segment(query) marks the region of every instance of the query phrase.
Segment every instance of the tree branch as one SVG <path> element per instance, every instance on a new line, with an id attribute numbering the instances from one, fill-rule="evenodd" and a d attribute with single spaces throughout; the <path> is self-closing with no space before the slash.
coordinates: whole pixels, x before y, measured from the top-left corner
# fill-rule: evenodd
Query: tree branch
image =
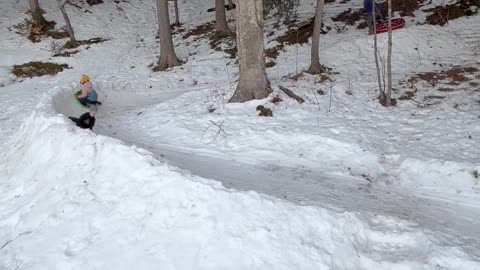
<path id="1" fill-rule="evenodd" d="M 292 91 L 289 89 L 282 86 L 278 86 L 280 90 L 281 90 L 291 98 L 295 99 L 298 103 L 302 104 L 304 101 L 304 99 L 297 95 Z"/>

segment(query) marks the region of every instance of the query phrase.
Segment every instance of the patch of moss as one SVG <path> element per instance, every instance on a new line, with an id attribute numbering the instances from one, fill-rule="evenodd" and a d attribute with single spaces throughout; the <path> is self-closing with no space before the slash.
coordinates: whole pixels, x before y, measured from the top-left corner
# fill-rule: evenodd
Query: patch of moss
<path id="1" fill-rule="evenodd" d="M 71 68 L 66 64 L 59 64 L 47 62 L 40 62 L 34 61 L 30 62 L 20 65 L 14 65 L 13 68 L 12 73 L 18 77 L 25 78 L 29 78 L 42 76 L 49 75 L 54 75 L 61 72 L 65 69 Z"/>
<path id="2" fill-rule="evenodd" d="M 256 108 L 256 111 L 259 111 L 259 116 L 269 117 L 273 117 L 273 114 L 271 109 L 269 108 L 267 108 L 262 105 L 258 105 Z"/>

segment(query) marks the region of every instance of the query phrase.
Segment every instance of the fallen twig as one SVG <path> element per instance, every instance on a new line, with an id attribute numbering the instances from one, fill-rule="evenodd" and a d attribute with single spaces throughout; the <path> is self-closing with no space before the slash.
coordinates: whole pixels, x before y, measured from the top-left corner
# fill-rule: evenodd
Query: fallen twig
<path id="1" fill-rule="evenodd" d="M 304 99 L 297 95 L 292 91 L 289 89 L 282 86 L 278 86 L 280 90 L 281 90 L 290 97 L 296 100 L 298 103 L 302 104 L 304 101 Z"/>

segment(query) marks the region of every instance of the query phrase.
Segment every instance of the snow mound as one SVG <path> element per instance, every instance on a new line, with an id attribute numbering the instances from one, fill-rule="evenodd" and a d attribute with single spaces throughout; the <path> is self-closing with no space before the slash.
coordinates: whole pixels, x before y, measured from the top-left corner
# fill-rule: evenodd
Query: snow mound
<path id="1" fill-rule="evenodd" d="M 57 102 L 71 94 L 64 89 L 56 89 L 44 96 L 34 112 L 28 117 L 1 156 L 0 171 L 0 269 L 168 269 L 425 269 L 479 269 L 480 263 L 457 247 L 441 246 L 431 234 L 401 220 L 375 215 L 370 218 L 360 218 L 356 213 L 335 211 L 311 206 L 301 206 L 253 192 L 242 192 L 226 189 L 218 182 L 200 178 L 170 166 L 145 150 L 127 146 L 117 140 L 77 128 L 56 110 L 73 113 Z"/>

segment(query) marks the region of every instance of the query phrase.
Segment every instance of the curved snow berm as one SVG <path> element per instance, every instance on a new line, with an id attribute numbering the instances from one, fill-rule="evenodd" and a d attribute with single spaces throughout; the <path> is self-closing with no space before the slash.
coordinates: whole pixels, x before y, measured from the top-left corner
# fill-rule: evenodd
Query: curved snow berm
<path id="1" fill-rule="evenodd" d="M 360 217 L 356 214 L 294 204 L 253 192 L 241 192 L 226 189 L 218 182 L 196 177 L 164 163 L 145 150 L 126 146 L 121 141 L 76 128 L 69 120 L 56 113 L 54 99 L 70 93 L 57 89 L 44 97 L 33 113 L 28 117 L 1 156 L 0 181 L 0 269 L 83 269 L 267 269 L 284 270 L 301 269 L 480 269 L 480 263 L 457 247 L 442 246 L 431 234 L 403 221 L 382 216 Z"/>

